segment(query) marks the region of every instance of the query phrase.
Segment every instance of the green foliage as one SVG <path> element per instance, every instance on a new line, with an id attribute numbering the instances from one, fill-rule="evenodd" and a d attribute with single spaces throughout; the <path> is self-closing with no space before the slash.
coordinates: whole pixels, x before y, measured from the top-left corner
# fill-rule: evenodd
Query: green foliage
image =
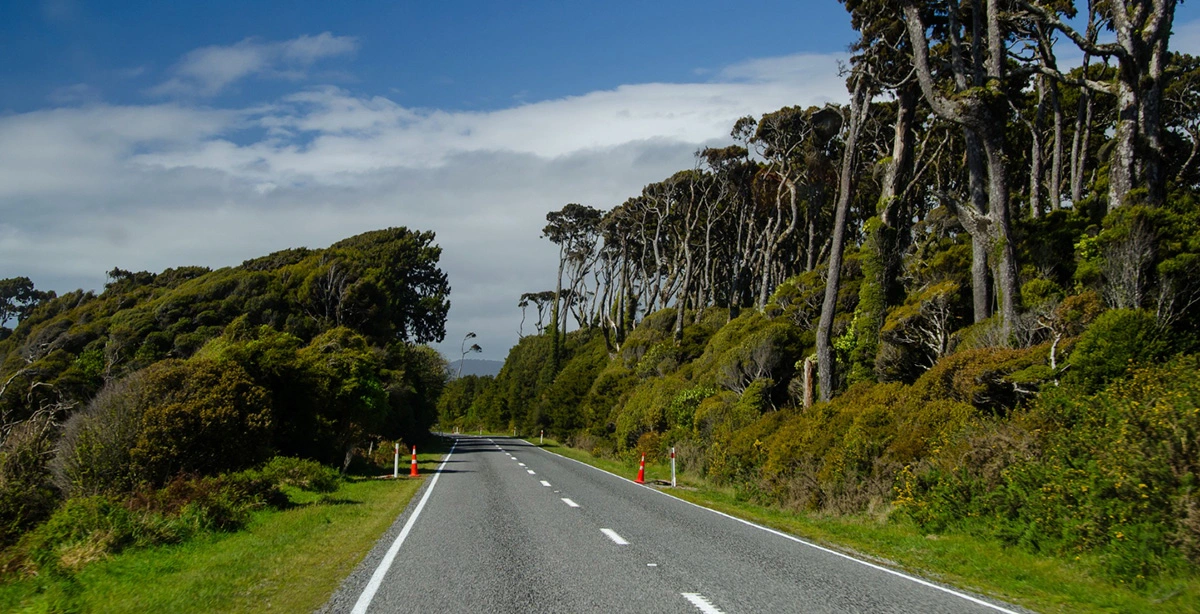
<path id="1" fill-rule="evenodd" d="M 703 386 L 683 390 L 672 399 L 667 411 L 668 418 L 674 425 L 688 429 L 692 428 L 696 411 L 702 401 L 717 394 L 717 388 Z"/>
<path id="2" fill-rule="evenodd" d="M 597 375 L 606 365 L 608 357 L 602 337 L 595 335 L 584 343 L 582 338 L 575 340 L 579 345 L 573 347 L 568 360 L 549 386 L 540 395 L 541 410 L 539 414 L 546 419 L 539 425 L 544 425 L 556 436 L 569 434 L 590 424 L 593 420 L 593 416 L 585 412 L 582 403 L 592 387 Z"/>
<path id="3" fill-rule="evenodd" d="M 853 387 L 829 404 L 815 407 L 811 412 L 786 418 L 776 431 L 769 433 L 763 444 L 761 497 L 789 506 L 846 513 L 880 505 L 890 498 L 890 490 L 897 471 L 905 464 L 923 457 L 977 414 L 974 409 L 964 403 L 926 398 L 919 388 L 893 384 L 871 385 L 861 384 Z"/>
<path id="4" fill-rule="evenodd" d="M 344 467 L 357 445 L 378 437 L 419 439 L 437 419 L 436 401 L 446 383 L 445 362 L 435 350 L 412 343 L 442 339 L 449 291 L 432 234 L 396 228 L 351 237 L 324 250 L 290 250 L 216 271 L 197 266 L 168 269 L 159 274 L 112 269 L 103 294 L 78 291 L 61 296 L 37 292 L 24 278 L 11 280 L 6 306 L 21 318 L 17 330 L 0 329 L 0 470 L 0 546 L 11 544 L 67 501 L 103 495 L 113 501 L 163 486 L 152 498 L 154 513 L 197 528 L 236 528 L 253 507 L 278 498 L 275 482 L 326 491 L 336 486 L 332 473 L 310 459 Z M 64 538 L 79 557 L 102 556 L 129 543 L 124 517 L 92 498 L 91 511 L 67 510 L 94 520 L 87 537 Z M 278 453 L 300 458 L 276 461 L 259 473 L 224 474 L 254 466 Z M 161 519 L 133 520 L 134 534 L 157 525 Z"/>
<path id="5" fill-rule="evenodd" d="M 970 530 L 983 531 L 1035 551 L 1061 555 L 1095 551 L 1105 572 L 1115 581 L 1140 584 L 1153 575 L 1178 568 L 1185 557 L 1200 561 L 1200 524 L 1196 523 L 1197 477 L 1200 473 L 1200 452 L 1192 444 L 1200 435 L 1200 382 L 1194 377 L 1200 362 L 1194 355 L 1133 372 L 1128 379 L 1114 382 L 1094 396 L 1083 396 L 1066 386 L 1046 392 L 1014 426 L 994 425 L 967 439 L 930 470 L 909 472 L 899 480 L 900 507 L 930 530 L 965 524 Z"/>
<path id="6" fill-rule="evenodd" d="M 198 359 L 190 361 L 163 361 L 146 370 L 140 383 L 140 395 L 147 400 L 136 442 L 129 453 L 131 462 L 140 476 L 153 483 L 164 483 L 173 476 L 186 472 L 209 474 L 248 467 L 269 457 L 272 418 L 269 395 L 237 364 Z"/>
<path id="7" fill-rule="evenodd" d="M 433 234 L 395 228 L 358 235 L 323 250 L 291 250 L 244 263 L 242 267 L 210 271 L 201 267 L 171 268 L 159 274 L 113 270 L 102 295 L 79 291 L 56 297 L 46 293 L 22 315 L 19 327 L 0 342 L 0 382 L 16 376 L 0 401 L 0 413 L 17 420 L 32 415 L 48 395 L 65 405 L 85 406 L 107 380 L 114 380 L 164 359 L 188 358 L 221 335 L 236 320 L 245 332 L 264 326 L 300 345 L 339 325 L 355 331 L 377 347 L 442 339 L 448 302 L 445 275 L 436 268 L 441 249 L 432 244 Z M 430 361 L 407 351 L 407 369 L 386 365 L 404 374 L 402 387 L 436 394 L 438 384 L 418 373 L 417 363 Z M 404 428 L 431 425 L 429 399 Z M 248 336 L 252 341 L 263 335 L 252 331 Z"/>
<path id="8" fill-rule="evenodd" d="M 665 309 L 647 315 L 638 326 L 629 334 L 621 348 L 620 354 L 626 366 L 636 370 L 642 364 L 641 371 L 647 376 L 658 367 L 658 363 L 649 358 L 643 363 L 646 355 L 657 351 L 660 360 L 670 352 L 673 341 L 672 327 L 675 321 L 676 313 L 674 309 Z M 655 350 L 655 346 L 661 349 Z"/>
<path id="9" fill-rule="evenodd" d="M 95 496 L 72 499 L 65 504 L 45 523 L 28 535 L 23 545 L 31 561 L 42 571 L 51 573 L 77 570 L 88 563 L 120 550 L 137 542 L 146 529 L 137 522 L 138 518 L 126 508 L 104 497 Z"/>
<path id="10" fill-rule="evenodd" d="M 638 382 L 638 378 L 618 360 L 612 360 L 607 366 L 595 379 L 581 403 L 581 410 L 594 418 L 590 426 L 594 429 L 605 426 L 612 416 L 618 412 L 622 399 Z"/>
<path id="11" fill-rule="evenodd" d="M 129 491 L 143 478 L 132 463 L 131 450 L 137 445 L 143 423 L 143 417 L 148 401 L 145 397 L 144 378 L 140 373 L 106 385 L 87 407 L 68 419 L 56 447 L 54 459 L 50 463 L 56 485 L 68 497 L 76 497 Z"/>
<path id="12" fill-rule="evenodd" d="M 942 359 L 912 386 L 923 396 L 930 399 L 948 399 L 973 406 L 986 413 L 1003 414 L 1016 407 L 1020 401 L 1036 392 L 1038 385 L 1053 374 L 1048 371 L 1030 370 L 1045 365 L 1049 347 L 1044 345 L 1025 349 L 981 348 L 961 351 Z"/>
<path id="13" fill-rule="evenodd" d="M 327 493 L 336 491 L 341 484 L 341 476 L 336 470 L 312 460 L 289 457 L 277 456 L 268 461 L 259 471 L 264 478 L 275 484 L 293 486 L 306 491 Z"/>
<path id="14" fill-rule="evenodd" d="M 503 366 L 494 383 L 495 394 L 488 396 L 486 405 L 481 405 L 476 415 L 484 427 L 491 429 L 507 429 L 512 424 L 539 423 L 538 419 L 530 420 L 528 414 L 536 410 L 541 389 L 553 380 L 554 373 L 552 361 L 553 341 L 549 334 L 523 337 L 510 351 Z"/>
<path id="15" fill-rule="evenodd" d="M 12 554 L 35 568 L 37 572 L 61 575 L 76 572 L 88 564 L 127 549 L 182 542 L 204 531 L 231 531 L 244 526 L 251 511 L 267 506 L 281 507 L 287 504 L 287 499 L 276 487 L 274 481 L 255 470 L 212 477 L 191 478 L 178 476 L 159 489 L 142 490 L 123 500 L 97 495 L 69 499 L 44 523 L 25 535 Z M 307 467 L 308 474 L 317 475 L 319 471 Z M 322 483 L 327 488 L 328 469 Z"/>
<path id="16" fill-rule="evenodd" d="M 32 281 L 27 277 L 15 277 L 17 278 L 0 279 L 0 328 L 13 318 L 23 320 L 44 301 L 54 298 L 55 293 L 36 290 Z"/>
<path id="17" fill-rule="evenodd" d="M 649 347 L 645 354 L 640 358 L 634 368 L 634 372 L 640 377 L 644 378 L 665 375 L 675 370 L 679 365 L 674 344 L 671 340 L 663 340 Z"/>
<path id="18" fill-rule="evenodd" d="M 756 379 L 767 378 L 783 384 L 772 390 L 773 397 L 781 401 L 786 394 L 786 383 L 795 372 L 795 364 L 810 348 L 811 334 L 803 334 L 791 323 L 781 318 L 770 321 L 761 313 L 747 313 L 729 323 L 712 336 L 704 352 L 694 363 L 694 379 L 706 385 L 718 385 L 740 393 Z"/>
<path id="19" fill-rule="evenodd" d="M 494 376 L 483 376 L 467 375 L 447 382 L 444 392 L 438 398 L 437 407 L 439 422 L 443 425 L 448 426 L 464 427 L 468 421 L 468 417 L 472 406 L 483 393 L 484 389 L 490 387 L 494 381 Z"/>
<path id="20" fill-rule="evenodd" d="M 682 388 L 682 382 L 675 378 L 655 378 L 633 389 L 618 412 L 615 423 L 615 433 L 618 451 L 636 449 L 643 434 L 651 432 L 662 433 L 671 426 L 668 422 L 667 409 L 672 401 Z"/>
<path id="21" fill-rule="evenodd" d="M 825 269 L 819 269 L 806 272 L 786 280 L 777 287 L 765 309 L 768 315 L 787 319 L 802 329 L 815 329 L 824 295 Z"/>
<path id="22" fill-rule="evenodd" d="M 1108 382 L 1122 375 L 1131 367 L 1169 356 L 1172 349 L 1172 342 L 1151 313 L 1141 310 L 1112 310 L 1101 315 L 1084 331 L 1068 361 L 1071 368 L 1065 378 L 1065 382 L 1078 386 L 1086 392 L 1095 392 Z"/>
<path id="23" fill-rule="evenodd" d="M 53 448 L 48 435 L 50 426 L 45 419 L 27 421 L 11 428 L 0 444 L 0 549 L 15 541 L 23 532 L 48 517 L 58 503 L 57 496 L 51 485 L 44 458 Z"/>
<path id="24" fill-rule="evenodd" d="M 369 346 L 365 338 L 346 328 L 336 328 L 323 333 L 297 353 L 297 361 L 308 380 L 316 428 L 306 434 L 311 438 L 307 443 L 313 446 L 312 451 L 320 451 L 319 460 L 332 464 L 346 461 L 351 449 L 365 434 L 383 428 L 388 412 L 388 393 L 380 376 L 382 357 Z"/>

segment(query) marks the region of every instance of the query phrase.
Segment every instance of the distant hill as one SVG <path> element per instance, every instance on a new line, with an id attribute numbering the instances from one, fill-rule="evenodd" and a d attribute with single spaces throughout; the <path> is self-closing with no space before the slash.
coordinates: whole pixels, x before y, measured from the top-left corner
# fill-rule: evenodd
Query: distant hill
<path id="1" fill-rule="evenodd" d="M 473 359 L 467 359 L 463 361 L 453 361 L 449 363 L 448 370 L 452 377 L 457 377 L 459 374 L 459 363 L 462 363 L 461 376 L 473 375 L 480 376 L 495 376 L 499 374 L 500 370 L 504 363 L 502 361 Z"/>

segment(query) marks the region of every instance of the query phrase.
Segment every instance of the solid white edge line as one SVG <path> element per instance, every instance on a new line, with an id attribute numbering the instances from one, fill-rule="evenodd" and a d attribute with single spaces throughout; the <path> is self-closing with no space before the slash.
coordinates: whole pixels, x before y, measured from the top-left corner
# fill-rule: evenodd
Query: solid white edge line
<path id="1" fill-rule="evenodd" d="M 911 575 L 863 560 L 805 540 L 778 530 L 763 526 L 747 520 L 685 500 L 658 489 L 643 484 L 639 484 L 629 479 L 577 460 L 528 444 L 531 447 L 617 478 L 680 502 L 717 514 L 738 522 L 795 542 L 860 564 L 972 602 L 1005 614 L 1020 614 L 1020 613 L 963 593 Z"/>
<path id="2" fill-rule="evenodd" d="M 606 528 L 601 528 L 600 531 L 608 537 L 612 541 L 618 545 L 629 545 L 629 542 L 622 537 L 613 530 Z"/>
<path id="3" fill-rule="evenodd" d="M 682 596 L 690 602 L 698 609 L 705 614 L 725 614 L 703 595 L 696 593 L 681 593 Z"/>
<path id="4" fill-rule="evenodd" d="M 352 614 L 366 614 L 368 608 L 398 552 L 428 500 L 446 464 L 453 452 L 458 440 L 455 440 L 429 484 L 417 506 L 379 564 L 367 585 L 364 589 L 352 610 Z"/>

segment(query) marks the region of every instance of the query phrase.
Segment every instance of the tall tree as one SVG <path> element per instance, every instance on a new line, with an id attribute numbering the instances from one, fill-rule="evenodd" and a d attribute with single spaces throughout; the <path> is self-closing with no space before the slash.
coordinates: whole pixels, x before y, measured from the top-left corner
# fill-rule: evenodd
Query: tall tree
<path id="1" fill-rule="evenodd" d="M 551 322 L 553 345 L 553 361 L 556 368 L 559 362 L 562 342 L 559 330 L 560 325 L 564 336 L 566 331 L 566 321 L 563 315 L 564 307 L 563 276 L 569 264 L 582 262 L 588 258 L 595 245 L 602 213 L 597 209 L 575 203 L 569 203 L 560 210 L 547 213 L 546 217 L 548 224 L 543 228 L 542 236 L 559 246 L 559 262 L 554 301 L 551 314 Z M 568 303 L 565 308 L 571 308 Z"/>
<path id="2" fill-rule="evenodd" d="M 1108 43 L 1098 43 L 1094 37 L 1082 34 L 1062 20 L 1075 14 L 1075 5 L 1023 0 L 1016 3 L 1052 28 L 1061 32 L 1086 53 L 1118 59 L 1118 69 L 1113 83 L 1086 82 L 1086 86 L 1116 97 L 1118 114 L 1109 177 L 1108 207 L 1110 211 L 1126 203 L 1134 187 L 1145 186 L 1147 204 L 1158 205 L 1164 203 L 1167 176 L 1163 121 L 1163 97 L 1167 64 L 1169 60 L 1168 47 L 1176 4 L 1176 0 L 1089 0 L 1089 14 L 1102 14 L 1116 39 Z M 1063 80 L 1064 76 L 1051 67 L 1041 67 L 1045 73 Z"/>
<path id="3" fill-rule="evenodd" d="M 1012 239 L 1009 178 L 1006 166 L 1005 131 L 1007 125 L 1006 48 L 1007 33 L 1002 20 L 1001 0 L 969 0 L 961 4 L 957 2 L 922 4 L 905 1 L 903 13 L 913 54 L 915 73 L 925 100 L 939 116 L 962 127 L 964 134 L 971 199 L 955 201 L 960 219 L 973 239 L 972 280 L 976 322 L 990 316 L 990 300 L 986 278 L 988 260 L 994 258 L 1001 310 L 1001 326 L 1004 338 L 1009 336 L 1020 302 L 1015 245 Z M 930 24 L 934 17 L 945 25 L 933 31 L 950 52 L 945 71 L 937 70 L 931 57 Z M 948 72 L 949 82 L 940 77 Z"/>
<path id="4" fill-rule="evenodd" d="M 15 319 L 21 320 L 27 317 L 31 311 L 45 300 L 51 299 L 55 296 L 53 292 L 44 292 L 36 289 L 33 282 L 27 277 L 17 277 L 0 280 L 0 327 L 5 326 L 10 320 Z"/>
<path id="5" fill-rule="evenodd" d="M 847 220 L 851 197 L 853 172 L 858 146 L 858 139 L 868 106 L 870 94 L 865 77 L 860 69 L 852 72 L 848 84 L 851 88 L 851 104 L 848 110 L 849 120 L 842 157 L 831 249 L 826 278 L 825 291 L 816 337 L 816 345 L 821 399 L 827 401 L 832 398 L 835 378 L 835 368 L 832 346 L 830 342 L 840 282 Z"/>

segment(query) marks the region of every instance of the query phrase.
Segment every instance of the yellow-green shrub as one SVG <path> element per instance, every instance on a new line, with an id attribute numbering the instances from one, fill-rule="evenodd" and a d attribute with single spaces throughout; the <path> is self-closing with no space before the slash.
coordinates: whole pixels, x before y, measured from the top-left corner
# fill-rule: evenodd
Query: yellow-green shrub
<path id="1" fill-rule="evenodd" d="M 141 478 L 161 484 L 179 473 L 211 474 L 248 467 L 269 457 L 270 445 L 271 409 L 267 392 L 253 382 L 243 369 L 235 363 L 220 363 L 204 359 L 189 361 L 162 361 L 147 369 L 140 384 L 147 403 L 136 442 L 130 452 L 130 459 Z"/>
<path id="2" fill-rule="evenodd" d="M 959 461 L 910 472 L 901 483 L 903 507 L 919 522 L 935 531 L 961 525 L 1037 551 L 1061 554 L 1098 551 L 1105 571 L 1116 581 L 1140 583 L 1153 574 L 1181 565 L 1185 556 L 1197 562 L 1200 523 L 1196 523 L 1200 450 L 1194 443 L 1200 440 L 1200 359 L 1189 355 L 1155 367 L 1145 368 L 1089 397 L 1067 387 L 1049 389 L 1014 425 L 1001 423 L 982 425 L 971 437 L 970 454 L 958 454 Z"/>

